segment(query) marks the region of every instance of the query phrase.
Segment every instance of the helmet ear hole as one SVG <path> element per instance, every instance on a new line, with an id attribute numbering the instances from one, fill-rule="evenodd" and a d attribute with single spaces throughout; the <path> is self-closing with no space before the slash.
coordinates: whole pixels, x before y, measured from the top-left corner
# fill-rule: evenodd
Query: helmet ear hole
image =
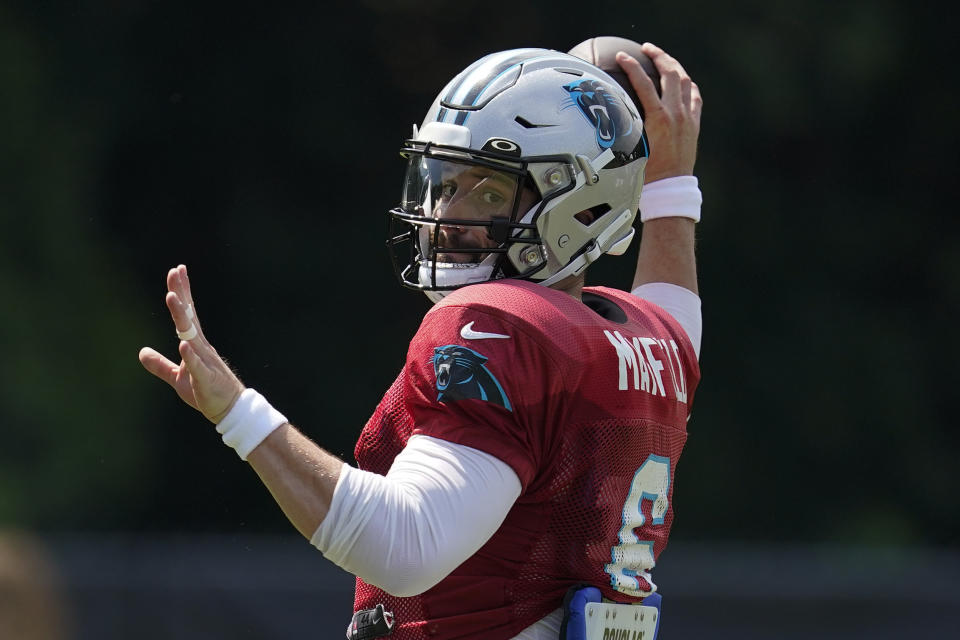
<path id="1" fill-rule="evenodd" d="M 596 220 L 591 210 L 585 210 L 578 213 L 573 217 L 585 226 L 589 226 Z"/>
<path id="2" fill-rule="evenodd" d="M 612 209 L 608 204 L 602 204 L 580 212 L 575 215 L 575 219 L 585 226 L 588 227 L 598 220 L 604 215 Z"/>

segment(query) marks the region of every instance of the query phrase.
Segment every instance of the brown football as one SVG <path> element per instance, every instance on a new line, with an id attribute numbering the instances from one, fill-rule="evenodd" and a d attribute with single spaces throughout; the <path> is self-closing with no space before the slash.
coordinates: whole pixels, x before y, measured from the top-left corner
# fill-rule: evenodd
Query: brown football
<path id="1" fill-rule="evenodd" d="M 648 56 L 642 52 L 640 43 L 624 38 L 613 36 L 598 36 L 586 40 L 573 47 L 568 53 L 589 62 L 604 71 L 624 87 L 639 109 L 641 117 L 645 116 L 643 108 L 628 78 L 616 60 L 617 52 L 624 51 L 639 61 L 643 69 L 652 80 L 659 96 L 661 92 L 659 73 Z"/>

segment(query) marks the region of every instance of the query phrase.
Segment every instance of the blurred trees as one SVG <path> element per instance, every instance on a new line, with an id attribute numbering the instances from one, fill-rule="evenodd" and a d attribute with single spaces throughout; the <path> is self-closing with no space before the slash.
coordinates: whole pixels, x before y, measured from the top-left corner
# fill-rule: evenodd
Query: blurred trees
<path id="1" fill-rule="evenodd" d="M 163 303 L 165 271 L 179 262 L 189 264 L 206 332 L 243 375 L 319 443 L 349 459 L 356 434 L 397 371 L 427 301 L 395 285 L 383 246 L 386 212 L 400 194 L 399 144 L 445 82 L 480 54 L 521 45 L 565 49 L 591 35 L 613 34 L 658 42 L 682 61 L 704 91 L 705 112 L 698 170 L 706 202 L 700 245 L 705 322 L 702 383 L 677 484 L 677 538 L 762 538 L 955 544 L 958 438 L 950 412 L 960 271 L 957 225 L 946 190 L 956 164 L 955 89 L 938 78 L 951 36 L 933 8 L 907 7 L 895 2 L 688 3 L 680 10 L 600 1 L 587 17 L 578 3 L 394 2 L 366 1 L 333 11 L 312 3 L 256 10 L 216 4 L 87 2 L 70 5 L 20 2 L 0 8 L 0 168 L 0 290 L 6 311 L 0 315 L 0 520 L 47 528 L 286 529 L 286 524 L 256 479 L 201 419 L 138 367 L 136 351 L 147 343 L 173 355 L 176 342 Z M 633 267 L 628 257 L 598 263 L 590 278 L 625 287 Z"/>
<path id="2" fill-rule="evenodd" d="M 0 171 L 3 187 L 0 191 L 0 295 L 4 309 L 0 326 L 0 420 L 0 521 L 82 526 L 141 498 L 141 488 L 157 465 L 147 451 L 157 433 L 137 428 L 148 421 L 149 401 L 144 386 L 130 373 L 129 356 L 120 346 L 138 341 L 146 330 L 148 317 L 138 311 L 138 281 L 122 254 L 103 238 L 95 222 L 96 203 L 91 201 L 98 166 L 92 160 L 106 141 L 99 138 L 101 122 L 84 102 L 74 102 L 60 81 L 64 71 L 49 35 L 8 11 L 0 11 L 0 81 L 5 97 L 0 103 Z"/>

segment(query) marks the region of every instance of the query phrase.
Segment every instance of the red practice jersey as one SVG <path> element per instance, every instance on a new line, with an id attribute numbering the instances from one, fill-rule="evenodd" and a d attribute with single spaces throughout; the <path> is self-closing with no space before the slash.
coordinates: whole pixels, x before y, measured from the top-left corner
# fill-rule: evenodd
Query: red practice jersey
<path id="1" fill-rule="evenodd" d="M 605 288 L 585 288 L 583 305 L 565 293 L 525 281 L 505 280 L 457 289 L 430 310 L 411 343 L 404 368 L 365 427 L 354 451 L 360 468 L 384 475 L 411 435 L 422 434 L 482 450 L 509 464 L 519 477 L 523 491 L 498 530 L 482 548 L 431 589 L 416 597 L 398 598 L 358 579 L 354 610 L 369 609 L 381 603 L 396 616 L 396 640 L 475 638 L 507 640 L 561 606 L 564 594 L 573 584 L 586 583 L 600 587 L 605 598 L 635 604 L 655 589 L 649 573 L 667 541 L 673 517 L 672 501 L 674 472 L 686 439 L 686 425 L 700 373 L 695 352 L 683 328 L 660 307 L 624 292 Z"/>

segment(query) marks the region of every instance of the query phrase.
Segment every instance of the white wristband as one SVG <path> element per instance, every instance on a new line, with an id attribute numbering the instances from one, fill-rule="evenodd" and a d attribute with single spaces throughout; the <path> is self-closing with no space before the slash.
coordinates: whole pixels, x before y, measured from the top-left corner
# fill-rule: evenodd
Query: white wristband
<path id="1" fill-rule="evenodd" d="M 241 394 L 232 408 L 216 427 L 218 433 L 222 434 L 224 443 L 236 450 L 241 459 L 247 460 L 248 455 L 276 429 L 288 421 L 286 417 L 272 407 L 264 397 L 253 389 L 247 388 Z"/>
<path id="2" fill-rule="evenodd" d="M 698 179 L 694 176 L 678 176 L 655 181 L 644 186 L 641 192 L 639 204 L 641 221 L 645 222 L 652 219 L 667 217 L 685 217 L 699 223 L 701 216 L 702 195 L 698 187 Z"/>

